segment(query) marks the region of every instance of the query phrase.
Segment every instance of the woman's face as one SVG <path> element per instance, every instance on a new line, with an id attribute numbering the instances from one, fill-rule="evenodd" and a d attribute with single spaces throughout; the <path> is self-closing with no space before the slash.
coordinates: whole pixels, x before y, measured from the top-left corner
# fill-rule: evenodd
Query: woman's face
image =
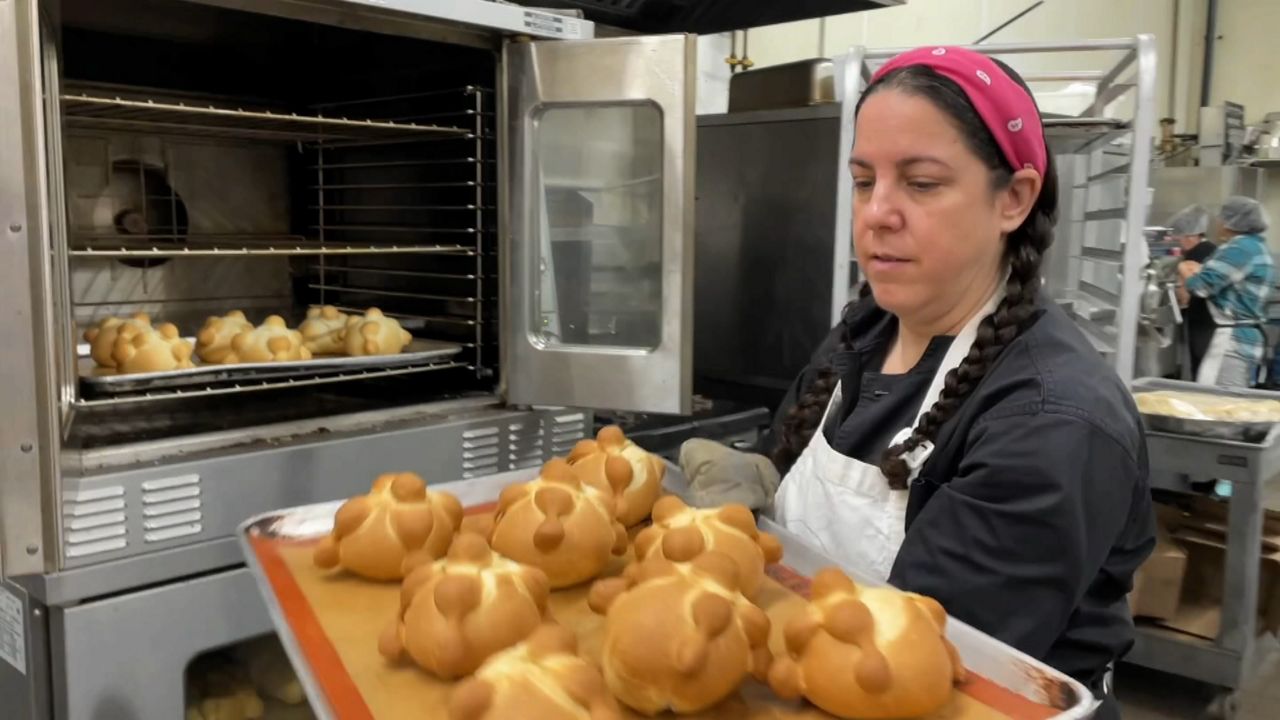
<path id="1" fill-rule="evenodd" d="M 904 320 L 929 328 L 955 315 L 958 308 L 975 311 L 994 289 L 1003 253 L 1004 235 L 1018 228 L 1029 212 L 1041 187 L 1038 173 L 1030 170 L 1019 171 L 1009 189 L 993 190 L 990 170 L 967 146 L 955 124 L 929 100 L 888 87 L 866 98 L 858 116 L 851 165 L 854 181 L 854 241 L 858 263 L 871 285 L 877 304 Z"/>

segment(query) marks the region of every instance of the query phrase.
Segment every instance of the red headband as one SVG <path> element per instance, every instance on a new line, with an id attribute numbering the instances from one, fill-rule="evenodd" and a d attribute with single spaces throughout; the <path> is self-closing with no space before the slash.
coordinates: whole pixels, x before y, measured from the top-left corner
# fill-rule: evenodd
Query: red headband
<path id="1" fill-rule="evenodd" d="M 902 53 L 884 64 L 871 79 L 873 83 L 891 71 L 910 66 L 919 65 L 928 67 L 956 83 L 964 93 L 994 137 L 1007 160 L 1014 169 L 1033 168 L 1044 177 L 1047 167 L 1047 151 L 1040 114 L 1032 96 L 1013 80 L 990 58 L 980 53 L 957 47 L 925 47 Z"/>

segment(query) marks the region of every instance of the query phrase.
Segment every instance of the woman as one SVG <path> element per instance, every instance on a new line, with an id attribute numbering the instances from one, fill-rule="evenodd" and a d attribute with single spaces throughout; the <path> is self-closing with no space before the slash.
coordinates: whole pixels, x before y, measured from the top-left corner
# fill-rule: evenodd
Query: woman
<path id="1" fill-rule="evenodd" d="M 1265 354 L 1265 335 L 1262 329 L 1267 320 L 1267 306 L 1276 278 L 1271 254 L 1262 235 L 1269 225 L 1264 208 L 1255 200 L 1240 196 L 1226 198 L 1219 214 L 1221 247 L 1204 264 L 1189 259 L 1178 266 L 1186 294 L 1206 300 L 1215 328 L 1197 373 L 1197 382 L 1225 387 L 1249 388 L 1256 384 Z"/>
<path id="2" fill-rule="evenodd" d="M 1076 677 L 1105 698 L 1103 716 L 1119 717 L 1105 684 L 1109 668 L 1132 644 L 1132 622 L 1126 600 L 1133 574 L 1154 545 L 1145 445 L 1136 409 L 1126 388 L 1061 309 L 1038 293 L 1040 262 L 1051 241 L 1057 209 L 1057 182 L 1036 105 L 1024 83 L 1010 68 L 982 55 L 955 48 L 926 48 L 901 55 L 877 72 L 858 105 L 852 158 L 856 255 L 867 280 L 862 298 L 852 305 L 797 381 L 775 424 L 776 461 L 786 474 L 775 498 L 775 516 L 783 525 L 865 576 L 937 598 L 952 615 Z"/>
<path id="3" fill-rule="evenodd" d="M 1180 211 L 1169 220 L 1169 237 L 1180 244 L 1182 259 L 1200 263 L 1206 262 L 1216 250 L 1216 245 L 1206 238 L 1210 222 L 1210 212 L 1200 205 L 1192 205 Z M 1183 309 L 1183 325 L 1189 363 L 1187 370 L 1190 378 L 1194 378 L 1211 340 L 1215 327 L 1206 302 L 1203 298 L 1193 297 L 1180 286 L 1177 293 L 1179 303 Z"/>

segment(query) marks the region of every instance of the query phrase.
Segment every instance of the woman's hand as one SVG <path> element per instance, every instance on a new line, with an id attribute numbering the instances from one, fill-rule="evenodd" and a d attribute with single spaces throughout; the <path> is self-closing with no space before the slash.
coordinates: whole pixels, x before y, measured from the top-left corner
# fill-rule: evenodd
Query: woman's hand
<path id="1" fill-rule="evenodd" d="M 1184 281 L 1190 277 L 1195 275 L 1200 272 L 1202 265 L 1198 262 L 1188 260 L 1179 263 L 1178 270 L 1180 278 Z"/>

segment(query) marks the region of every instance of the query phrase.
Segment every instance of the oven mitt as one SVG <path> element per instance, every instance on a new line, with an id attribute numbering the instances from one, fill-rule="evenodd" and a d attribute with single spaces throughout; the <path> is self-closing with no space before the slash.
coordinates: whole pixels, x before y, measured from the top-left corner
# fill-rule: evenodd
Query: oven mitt
<path id="1" fill-rule="evenodd" d="M 741 503 L 754 511 L 768 508 L 782 480 L 771 461 L 762 455 L 740 452 L 715 441 L 694 438 L 681 445 L 679 464 L 690 485 L 685 500 L 694 507 L 714 507 L 730 503 Z"/>

